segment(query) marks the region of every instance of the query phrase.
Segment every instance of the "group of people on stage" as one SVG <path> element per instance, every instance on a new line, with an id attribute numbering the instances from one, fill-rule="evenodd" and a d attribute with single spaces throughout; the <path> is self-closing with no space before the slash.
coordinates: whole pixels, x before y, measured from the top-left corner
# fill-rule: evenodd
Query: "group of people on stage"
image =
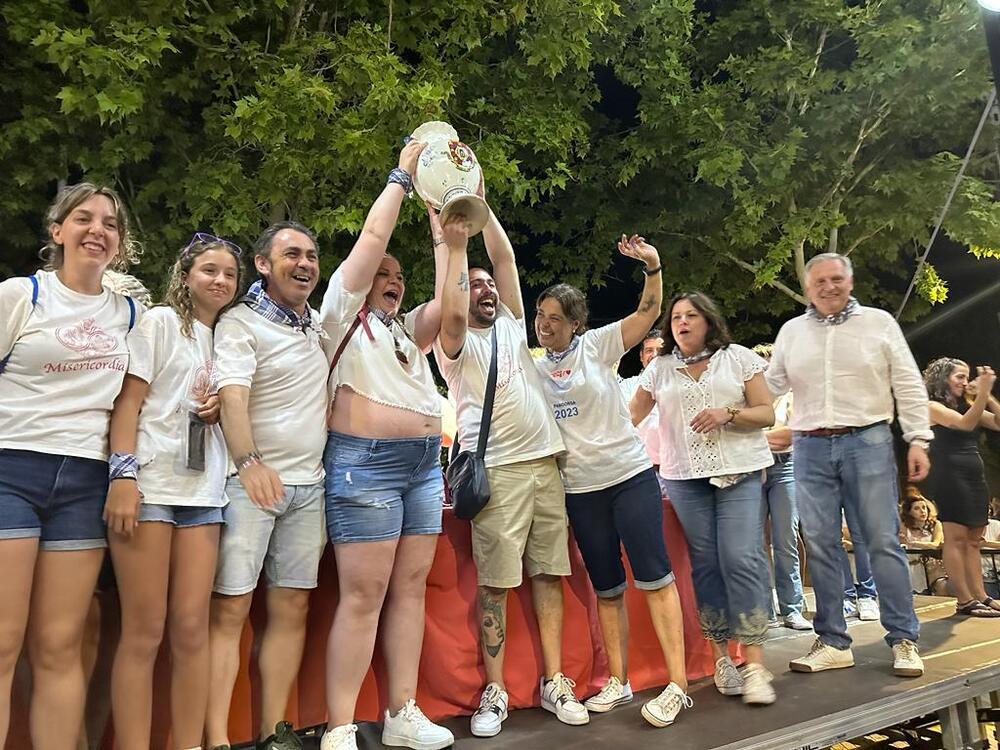
<path id="1" fill-rule="evenodd" d="M 827 252 L 806 264 L 808 312 L 783 325 L 768 360 L 734 342 L 714 302 L 701 292 L 682 293 L 663 306 L 659 252 L 640 235 L 621 236 L 617 250 L 642 264 L 645 281 L 634 312 L 606 326 L 589 330 L 586 296 L 568 283 L 545 288 L 534 305 L 534 331 L 545 354 L 531 358 L 516 256 L 501 223 L 492 212 L 483 233 L 491 270 L 468 266 L 466 218 L 440 219 L 428 206 L 435 267 L 434 296 L 403 314 L 406 279 L 389 243 L 424 144 L 405 145 L 352 250 L 331 276 L 318 312 L 307 303 L 320 280 L 319 247 L 311 229 L 289 220 L 269 226 L 254 244 L 251 262 L 259 277 L 242 294 L 243 250 L 227 239 L 198 232 L 178 254 L 163 304 L 148 309 L 101 285 L 108 268 L 126 269 L 135 259 L 126 210 L 113 190 L 85 183 L 62 190 L 48 213 L 44 271 L 0 282 L 0 600 L 0 745 L 8 732 L 12 672 L 24 644 L 33 670 L 30 733 L 36 750 L 75 748 L 86 692 L 80 652 L 84 623 L 106 546 L 110 547 L 122 609 L 122 632 L 113 668 L 112 699 L 117 745 L 124 750 L 149 748 L 154 664 L 164 633 L 170 633 L 172 742 L 178 750 L 229 748 L 228 717 L 239 665 L 239 642 L 262 572 L 266 581 L 267 618 L 258 653 L 261 693 L 259 749 L 301 747 L 283 714 L 302 659 L 309 598 L 327 540 L 336 556 L 339 597 L 326 653 L 328 724 L 322 750 L 356 749 L 355 709 L 380 628 L 388 681 L 382 743 L 425 750 L 450 746 L 454 735 L 425 717 L 415 700 L 423 632 L 425 584 L 442 526 L 441 403 L 427 355 L 432 351 L 456 409 L 460 445 L 476 446 L 492 362 L 497 380 L 484 462 L 492 497 L 471 523 L 485 685 L 470 725 L 474 736 L 496 736 L 509 712 L 504 679 L 508 593 L 528 574 L 539 629 L 541 706 L 572 726 L 630 701 L 624 550 L 637 588 L 643 591 L 672 682 L 640 709 L 648 723 L 663 728 L 689 706 L 680 604 L 662 529 L 663 495 L 670 497 L 689 547 L 701 629 L 716 653 L 715 686 L 749 704 L 771 704 L 776 696 L 762 653 L 773 612 L 762 530 L 802 526 L 816 598 L 815 643 L 790 669 L 811 672 L 854 664 L 844 617 L 841 516 L 855 519 L 871 559 L 896 675 L 922 673 L 907 562 L 898 540 L 897 485 L 890 421 L 899 413 L 911 482 L 926 478 L 930 439 L 955 432 L 949 456 L 965 455 L 977 425 L 998 429 L 991 374 L 979 374 L 975 402 L 961 406 L 969 368 L 958 362 L 938 378 L 948 387 L 929 396 L 899 327 L 890 315 L 855 301 L 850 260 Z M 570 525 L 593 585 L 610 674 L 600 691 L 581 702 L 562 667 L 563 577 L 570 574 Z M 945 562 L 970 572 L 978 514 L 941 516 L 954 545 Z M 797 561 L 779 613 L 791 627 L 806 627 Z M 616 363 L 639 343 L 645 370 L 621 392 Z M 970 577 L 959 590 L 962 607 L 998 607 Z M 792 390 L 795 407 L 784 405 L 776 428 L 774 401 Z M 739 643 L 748 664 L 741 671 L 729 656 Z M 786 497 L 763 502 L 763 489 Z"/>

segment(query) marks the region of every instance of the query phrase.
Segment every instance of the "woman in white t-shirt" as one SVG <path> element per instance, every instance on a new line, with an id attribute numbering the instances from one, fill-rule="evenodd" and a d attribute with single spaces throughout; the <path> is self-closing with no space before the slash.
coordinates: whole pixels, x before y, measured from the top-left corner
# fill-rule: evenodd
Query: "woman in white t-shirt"
<path id="1" fill-rule="evenodd" d="M 763 469 L 774 462 L 762 430 L 775 422 L 771 396 L 764 381 L 765 360 L 745 347 L 732 343 L 726 324 L 712 300 L 698 292 L 687 292 L 672 299 L 661 323 L 665 343 L 660 355 L 643 371 L 639 387 L 630 404 L 633 423 L 641 421 L 657 405 L 661 439 L 660 475 L 665 479 L 667 493 L 683 527 L 688 545 L 702 631 L 712 644 L 716 660 L 715 685 L 725 695 L 742 695 L 746 704 L 770 704 L 775 700 L 771 674 L 762 665 L 762 647 L 767 638 L 770 603 L 769 577 L 762 545 L 761 493 Z M 726 646 L 733 639 L 742 645 L 749 664 L 742 674 L 736 671 Z"/>
<path id="2" fill-rule="evenodd" d="M 627 351 L 642 341 L 659 316 L 662 297 L 661 264 L 657 250 L 639 237 L 623 237 L 617 245 L 621 254 L 643 261 L 646 279 L 637 310 L 624 319 L 594 330 L 587 330 L 587 305 L 583 292 L 567 284 L 558 284 L 543 291 L 536 302 L 535 333 L 546 353 L 534 362 L 544 382 L 544 392 L 567 449 L 559 459 L 569 519 L 598 600 L 598 614 L 611 675 L 601 691 L 584 703 L 589 711 L 606 712 L 633 699 L 627 676 L 627 647 L 628 620 L 624 602 L 626 575 L 620 551 L 624 543 L 636 587 L 645 592 L 651 618 L 672 681 L 659 695 L 642 706 L 642 716 L 655 727 L 671 725 L 682 707 L 692 705 L 688 698 L 681 609 L 663 533 L 663 500 L 651 462 L 632 422 L 618 383 L 615 365 Z"/>
<path id="3" fill-rule="evenodd" d="M 172 735 L 175 748 L 194 748 L 201 744 L 208 698 L 209 608 L 223 514 L 227 456 L 219 422 L 219 403 L 213 365 L 213 328 L 220 312 L 233 301 L 239 287 L 241 250 L 236 244 L 199 232 L 181 253 L 172 270 L 165 305 L 151 308 L 127 338 L 130 355 L 128 372 L 112 413 L 110 435 L 110 486 L 104 511 L 122 611 L 122 629 L 112 673 L 112 700 L 117 742 L 123 747 L 148 747 L 150 739 L 153 671 L 165 625 L 170 634 Z"/>
<path id="4" fill-rule="evenodd" d="M 337 560 L 339 599 L 329 638 L 326 663 L 328 728 L 321 741 L 321 750 L 356 750 L 354 714 L 358 695 L 371 662 L 377 631 L 381 629 L 388 680 L 382 744 L 434 750 L 454 743 L 451 731 L 428 721 L 414 701 L 423 634 L 425 586 L 442 526 L 443 480 L 440 464 L 441 404 L 426 355 L 441 326 L 441 297 L 445 286 L 468 285 L 466 256 L 467 230 L 462 216 L 442 228 L 429 208 L 435 256 L 435 297 L 404 315 L 400 312 L 406 286 L 399 260 L 385 252 L 424 143 L 412 141 L 400 153 L 399 167 L 391 171 L 385 188 L 371 208 L 357 243 L 329 281 L 321 309 L 322 325 L 335 349 L 325 464 L 327 532 Z"/>
<path id="5" fill-rule="evenodd" d="M 29 278 L 12 278 L 0 283 L 0 568 L 0 644 L 0 747 L 7 737 L 13 671 L 28 628 L 32 669 L 31 738 L 35 748 L 74 747 L 84 711 L 85 687 L 81 649 L 86 617 L 107 544 L 101 515 L 108 484 L 107 439 L 109 415 L 129 362 L 125 336 L 142 311 L 135 301 L 102 287 L 102 274 L 112 265 L 124 271 L 137 255 L 129 234 L 127 214 L 118 196 L 110 189 L 85 182 L 62 190 L 45 216 L 50 240 L 42 252 L 46 268 Z"/>

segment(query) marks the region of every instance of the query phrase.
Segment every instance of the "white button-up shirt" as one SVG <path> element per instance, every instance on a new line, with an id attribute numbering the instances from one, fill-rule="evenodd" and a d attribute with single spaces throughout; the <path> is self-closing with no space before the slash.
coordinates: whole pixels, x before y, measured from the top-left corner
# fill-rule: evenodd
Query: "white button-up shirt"
<path id="1" fill-rule="evenodd" d="M 928 396 L 919 371 L 899 326 L 890 314 L 877 308 L 860 306 L 841 325 L 825 325 L 804 314 L 785 323 L 779 331 L 766 377 L 769 388 L 776 396 L 791 390 L 795 393 L 795 405 L 789 426 L 798 431 L 843 427 L 859 427 L 893 419 L 895 402 L 905 441 L 934 439 L 929 424 Z"/>
<path id="2" fill-rule="evenodd" d="M 639 387 L 649 392 L 658 408 L 660 445 L 658 462 L 661 476 L 667 479 L 681 480 L 718 477 L 751 472 L 773 465 L 773 459 L 761 428 L 726 426 L 707 433 L 695 433 L 689 423 L 702 409 L 725 407 L 746 408 L 745 383 L 768 366 L 762 358 L 743 346 L 732 344 L 712 354 L 707 368 L 698 380 L 693 380 L 685 371 L 686 365 L 671 354 L 656 357 L 639 377 Z"/>

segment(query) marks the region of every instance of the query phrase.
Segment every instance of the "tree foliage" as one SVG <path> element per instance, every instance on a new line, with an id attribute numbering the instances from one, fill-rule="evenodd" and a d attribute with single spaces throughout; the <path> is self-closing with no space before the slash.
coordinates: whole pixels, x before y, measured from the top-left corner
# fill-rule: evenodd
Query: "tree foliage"
<path id="1" fill-rule="evenodd" d="M 977 121 L 990 80 L 974 3 L 956 0 L 698 2 L 691 0 L 456 0 L 452 3 L 277 0 L 123 0 L 7 0 L 2 5 L 0 91 L 7 106 L 0 118 L 0 209 L 8 245 L 3 261 L 7 271 L 26 270 L 39 243 L 39 219 L 59 183 L 86 178 L 115 185 L 124 194 L 147 252 L 138 275 L 158 287 L 178 248 L 199 228 L 247 243 L 271 220 L 291 216 L 318 231 L 326 272 L 348 251 L 406 133 L 428 118 L 451 121 L 485 164 L 488 198 L 522 247 L 526 282 L 537 285 L 558 277 L 588 287 L 601 284 L 611 261 L 614 236 L 634 229 L 656 240 L 668 263 L 670 286 L 700 286 L 717 295 L 745 333 L 760 331 L 796 304 L 803 259 L 828 247 L 850 253 L 859 268 L 859 294 L 887 307 L 899 300 L 900 279 L 909 278 Z M 984 147 L 974 160 L 945 224 L 947 234 L 993 263 L 1000 211 L 993 201 L 996 157 Z M 408 271 L 412 300 L 431 290 L 431 257 L 422 205 L 408 201 L 392 244 Z M 918 281 L 924 308 L 946 294 L 946 282 L 929 266 Z"/>

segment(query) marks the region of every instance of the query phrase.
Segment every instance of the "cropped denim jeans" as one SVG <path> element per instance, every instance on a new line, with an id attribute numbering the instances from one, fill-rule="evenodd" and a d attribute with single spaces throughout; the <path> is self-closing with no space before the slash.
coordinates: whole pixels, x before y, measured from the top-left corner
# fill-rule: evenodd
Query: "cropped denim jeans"
<path id="1" fill-rule="evenodd" d="M 704 636 L 717 643 L 733 639 L 747 645 L 760 645 L 766 640 L 770 599 L 769 577 L 762 544 L 761 497 L 761 474 L 758 470 L 731 487 L 721 489 L 710 484 L 708 479 L 666 480 L 667 492 L 683 528 L 688 546 L 700 623 Z"/>

